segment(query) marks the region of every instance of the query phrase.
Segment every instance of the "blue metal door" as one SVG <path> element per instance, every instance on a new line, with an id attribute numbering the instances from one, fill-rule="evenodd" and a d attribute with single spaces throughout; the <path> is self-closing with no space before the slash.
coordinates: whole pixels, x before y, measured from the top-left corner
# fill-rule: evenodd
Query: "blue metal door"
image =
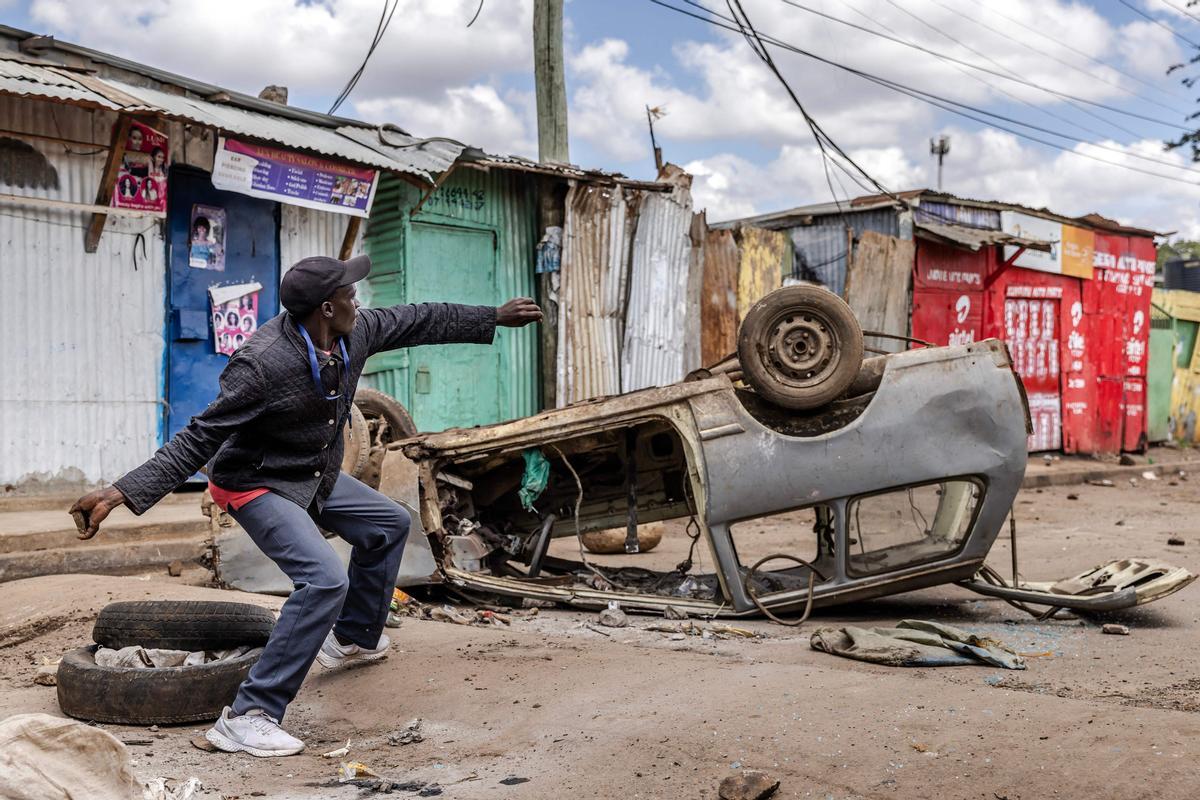
<path id="1" fill-rule="evenodd" d="M 166 438 L 172 437 L 215 398 L 218 390 L 218 377 L 229 359 L 215 350 L 208 292 L 211 286 L 258 282 L 263 285 L 258 298 L 258 321 L 259 325 L 278 313 L 279 254 L 278 249 L 278 204 L 214 188 L 208 172 L 184 168 L 171 168 L 168 214 L 168 287 L 166 400 Z M 192 209 L 196 204 L 225 210 L 225 262 L 223 271 L 189 267 L 189 249 Z"/>

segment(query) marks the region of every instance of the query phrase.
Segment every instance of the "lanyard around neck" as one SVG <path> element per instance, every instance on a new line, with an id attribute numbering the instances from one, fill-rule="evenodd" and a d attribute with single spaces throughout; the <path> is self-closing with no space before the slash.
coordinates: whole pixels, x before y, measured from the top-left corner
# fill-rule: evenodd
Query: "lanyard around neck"
<path id="1" fill-rule="evenodd" d="M 344 390 L 332 395 L 326 395 L 320 376 L 320 371 L 313 342 L 308 332 L 302 324 L 296 323 L 306 344 L 312 377 L 318 393 L 326 400 L 335 400 L 341 397 Z M 343 338 L 339 337 L 338 342 L 343 360 L 342 375 L 349 371 L 349 356 Z M 341 376 L 339 378 L 339 389 L 343 389 Z"/>

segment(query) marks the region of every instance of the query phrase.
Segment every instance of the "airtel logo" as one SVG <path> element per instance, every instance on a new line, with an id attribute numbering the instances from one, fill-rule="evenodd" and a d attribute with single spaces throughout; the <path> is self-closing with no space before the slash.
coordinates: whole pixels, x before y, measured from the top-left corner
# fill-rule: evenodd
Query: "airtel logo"
<path id="1" fill-rule="evenodd" d="M 964 322 L 970 310 L 970 298 L 966 295 L 961 295 L 957 300 L 955 304 L 956 316 L 956 320 L 960 323 Z"/>
<path id="2" fill-rule="evenodd" d="M 1136 335 L 1140 333 L 1144 325 L 1145 319 L 1144 311 L 1139 310 L 1134 314 L 1133 321 L 1133 333 Z"/>
<path id="3" fill-rule="evenodd" d="M 1076 301 L 1071 305 L 1070 312 L 1073 327 L 1078 327 L 1082 318 L 1082 305 L 1080 301 Z"/>

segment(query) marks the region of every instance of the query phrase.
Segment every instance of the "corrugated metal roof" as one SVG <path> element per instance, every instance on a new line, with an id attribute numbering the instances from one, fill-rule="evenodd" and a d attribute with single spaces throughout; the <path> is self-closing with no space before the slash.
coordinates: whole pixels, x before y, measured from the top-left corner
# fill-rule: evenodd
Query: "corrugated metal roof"
<path id="1" fill-rule="evenodd" d="M 25 97 L 39 97 L 119 111 L 120 106 L 88 88 L 81 83 L 46 67 L 20 61 L 0 58 L 0 93 Z"/>
<path id="2" fill-rule="evenodd" d="M 482 153 L 474 148 L 469 148 L 463 157 L 463 162 L 482 169 L 495 168 L 527 172 L 603 184 L 611 184 L 648 191 L 669 192 L 672 188 L 668 183 L 630 179 L 619 173 L 595 169 L 587 169 L 568 164 L 543 163 L 513 155 L 502 155 Z"/>
<path id="3" fill-rule="evenodd" d="M 690 258 L 692 246 L 690 234 L 692 211 L 690 189 L 691 177 L 676 166 L 668 165 L 661 176 L 673 188 L 670 194 L 648 193 L 643 199 L 634 239 L 630 275 L 629 299 L 621 361 L 621 391 L 626 392 L 673 383 L 685 377 L 684 361 Z"/>
<path id="4" fill-rule="evenodd" d="M 1028 237 L 1024 237 L 1002 231 L 926 221 L 916 221 L 915 228 L 918 236 L 939 242 L 966 248 L 977 252 L 982 246 L 997 245 L 1019 245 L 1030 249 L 1050 252 L 1053 242 Z"/>
<path id="5" fill-rule="evenodd" d="M 772 229 L 788 228 L 813 224 L 823 217 L 851 212 L 889 207 L 899 210 L 907 204 L 915 209 L 930 201 L 943 206 L 953 205 L 1000 211 L 1006 210 L 1017 211 L 1071 225 L 1114 233 L 1149 237 L 1167 235 L 1161 232 L 1126 226 L 1098 214 L 1091 214 L 1078 217 L 1065 216 L 1043 208 L 1035 208 L 1015 203 L 972 199 L 926 189 L 917 189 L 899 192 L 894 195 L 865 195 L 838 203 L 830 202 L 800 206 L 777 212 L 715 223 L 710 228 L 731 228 L 743 224 Z"/>

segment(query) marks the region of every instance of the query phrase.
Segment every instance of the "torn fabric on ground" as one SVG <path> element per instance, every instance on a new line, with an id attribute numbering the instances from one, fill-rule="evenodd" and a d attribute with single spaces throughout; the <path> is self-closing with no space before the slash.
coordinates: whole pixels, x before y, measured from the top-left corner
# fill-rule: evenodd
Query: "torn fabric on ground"
<path id="1" fill-rule="evenodd" d="M 1025 669 L 1025 662 L 1022 657 L 996 640 L 978 636 L 951 626 L 923 620 L 903 620 L 894 628 L 861 628 L 852 626 L 815 629 L 809 638 L 813 649 L 848 658 L 891 666 L 928 667 L 984 664 L 1010 669 Z"/>

